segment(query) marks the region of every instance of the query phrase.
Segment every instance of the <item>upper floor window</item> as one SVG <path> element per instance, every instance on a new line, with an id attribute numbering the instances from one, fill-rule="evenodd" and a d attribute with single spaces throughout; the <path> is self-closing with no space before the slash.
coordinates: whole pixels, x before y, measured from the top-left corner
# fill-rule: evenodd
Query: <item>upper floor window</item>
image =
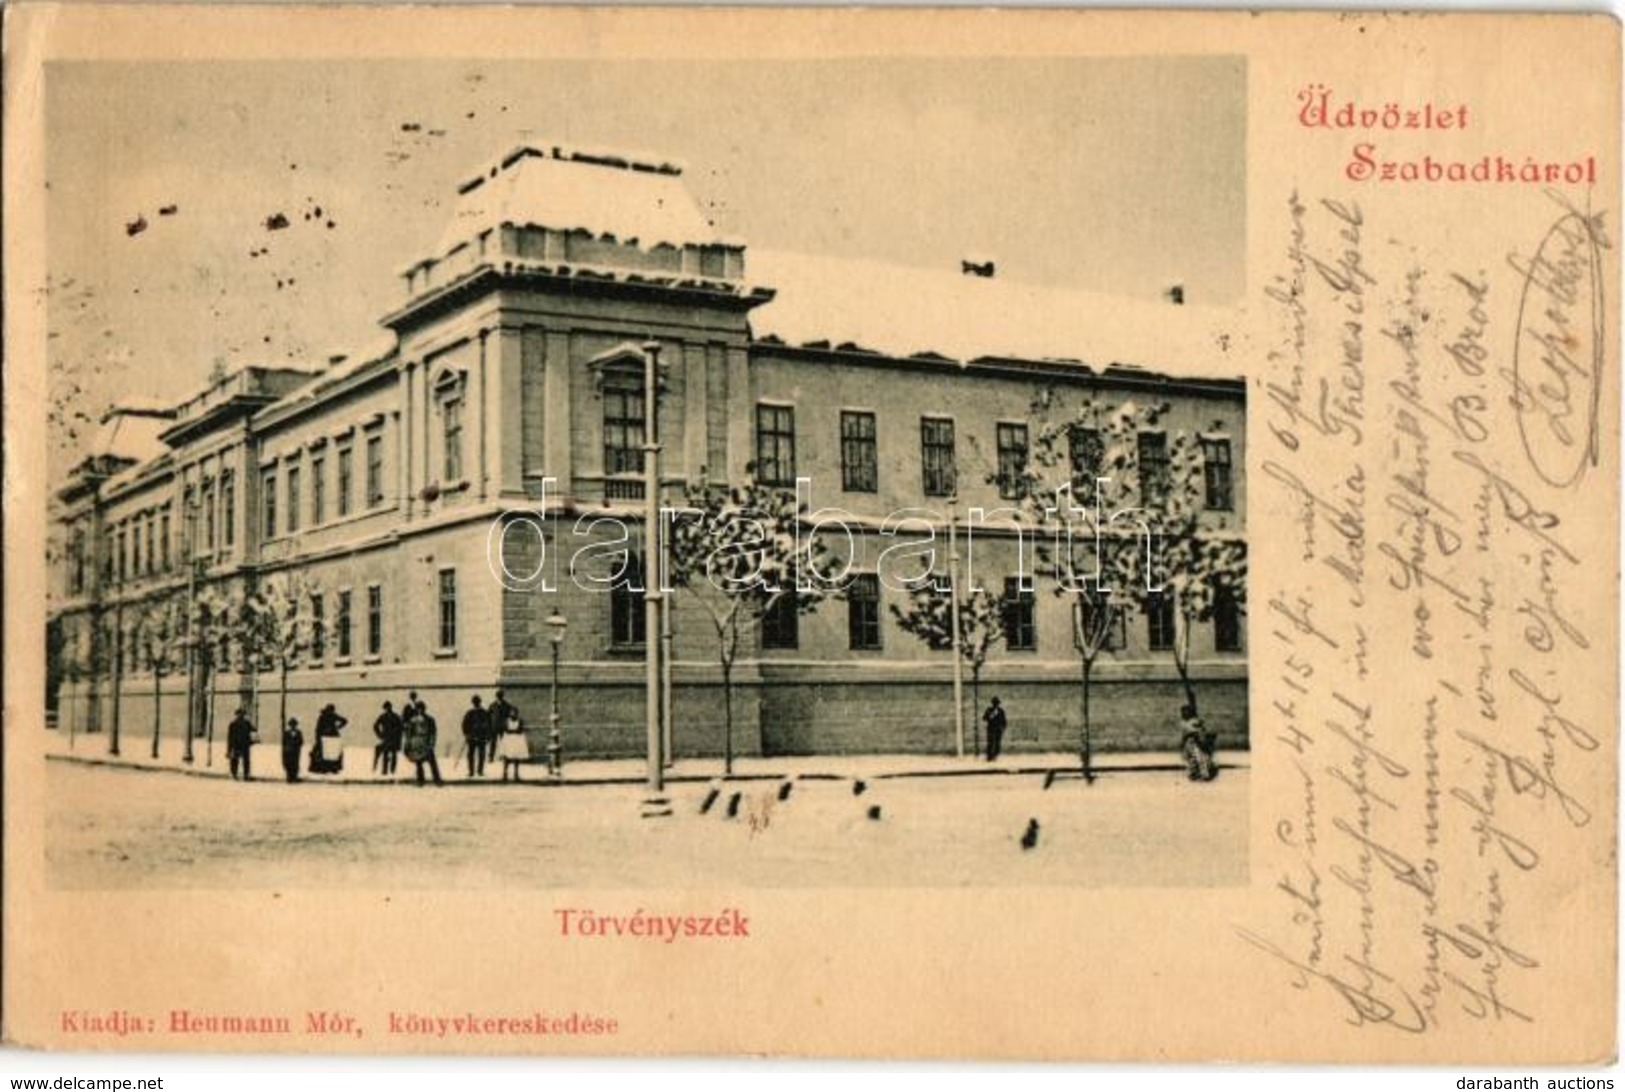
<path id="1" fill-rule="evenodd" d="M 1202 439 L 1202 448 L 1204 459 L 1205 502 L 1208 509 L 1229 511 L 1234 507 L 1230 440 L 1222 438 Z"/>
<path id="2" fill-rule="evenodd" d="M 1170 486 L 1170 468 L 1166 434 L 1159 432 L 1140 432 L 1137 436 L 1137 452 L 1142 504 L 1151 508 L 1163 508 L 1166 504 Z"/>
<path id="3" fill-rule="evenodd" d="M 646 437 L 646 405 L 641 380 L 628 375 L 615 377 L 614 381 L 606 384 L 602 392 L 603 418 L 603 467 L 606 475 L 636 474 L 642 472 Z M 623 489 L 616 499 L 636 499 L 642 495 L 640 490 L 636 490 L 636 496 L 628 496 Z"/>
<path id="4" fill-rule="evenodd" d="M 157 570 L 157 517 L 150 513 L 145 520 L 146 538 L 146 571 L 149 576 Z"/>
<path id="5" fill-rule="evenodd" d="M 286 529 L 289 534 L 299 531 L 300 521 L 301 483 L 301 471 L 299 466 L 293 464 L 286 469 L 287 501 Z"/>
<path id="6" fill-rule="evenodd" d="M 368 508 L 376 507 L 384 503 L 383 436 L 375 434 L 368 437 L 366 441 L 366 497 Z"/>
<path id="7" fill-rule="evenodd" d="M 1092 510 L 1097 504 L 1098 480 L 1104 473 L 1104 444 L 1100 430 L 1081 426 L 1073 426 L 1068 433 L 1071 488 L 1076 505 Z"/>
<path id="8" fill-rule="evenodd" d="M 205 551 L 213 552 L 217 545 L 217 512 L 215 506 L 215 492 L 213 478 L 203 478 L 200 494 L 204 524 L 203 541 Z"/>
<path id="9" fill-rule="evenodd" d="M 878 486 L 876 416 L 873 412 L 856 411 L 841 411 L 841 459 L 844 491 L 876 493 Z"/>
<path id="10" fill-rule="evenodd" d="M 229 550 L 234 546 L 235 538 L 236 507 L 235 496 L 235 476 L 229 469 L 220 474 L 220 515 L 223 547 Z"/>
<path id="11" fill-rule="evenodd" d="M 347 445 L 337 449 L 336 509 L 338 517 L 343 518 L 350 514 L 352 506 L 353 464 L 353 448 Z"/>
<path id="12" fill-rule="evenodd" d="M 1028 429 L 1026 424 L 1005 422 L 997 425 L 997 446 L 999 494 L 1001 498 L 1010 499 L 1018 498 L 1022 495 L 1028 457 Z"/>
<path id="13" fill-rule="evenodd" d="M 310 463 L 311 477 L 311 492 L 312 500 L 311 509 L 312 525 L 320 525 L 326 521 L 326 478 L 325 457 L 313 456 Z"/>
<path id="14" fill-rule="evenodd" d="M 264 471 L 262 478 L 262 535 L 266 540 L 275 537 L 277 533 L 277 477 L 275 469 Z"/>
<path id="15" fill-rule="evenodd" d="M 793 406 L 759 403 L 757 409 L 756 479 L 763 485 L 782 487 L 794 487 L 796 472 L 796 459 Z"/>
<path id="16" fill-rule="evenodd" d="M 165 572 L 171 568 L 171 521 L 169 508 L 167 504 L 162 511 L 160 533 L 161 567 Z"/>
<path id="17" fill-rule="evenodd" d="M 327 631 L 325 619 L 325 599 L 321 593 L 312 593 L 309 600 L 311 629 L 310 645 L 311 657 L 315 660 L 321 660 L 325 654 Z"/>
<path id="18" fill-rule="evenodd" d="M 140 577 L 142 570 L 142 531 L 140 519 L 138 517 L 131 526 L 131 546 L 132 550 L 131 571 L 133 577 Z"/>
<path id="19" fill-rule="evenodd" d="M 443 478 L 448 483 L 455 483 L 463 478 L 463 415 L 464 405 L 460 389 L 455 387 L 441 399 L 443 463 Z"/>
<path id="20" fill-rule="evenodd" d="M 956 489 L 955 466 L 954 421 L 948 418 L 924 417 L 921 421 L 922 463 L 924 492 L 928 496 L 952 496 Z"/>
<path id="21" fill-rule="evenodd" d="M 1112 609 L 1112 605 L 1085 599 L 1077 609 L 1081 611 L 1081 617 L 1074 616 L 1075 623 L 1081 626 L 1083 634 L 1094 636 L 1097 625 L 1101 624 L 1098 620 L 1100 611 L 1110 611 L 1104 623 L 1105 631 L 1100 637 L 1100 651 L 1118 651 L 1127 648 L 1127 617 L 1124 609 Z"/>

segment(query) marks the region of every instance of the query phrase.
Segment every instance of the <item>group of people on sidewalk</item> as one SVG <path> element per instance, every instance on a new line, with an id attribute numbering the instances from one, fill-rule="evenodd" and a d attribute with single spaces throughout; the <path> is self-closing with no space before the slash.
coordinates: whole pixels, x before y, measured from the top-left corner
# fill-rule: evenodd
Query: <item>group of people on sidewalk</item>
<path id="1" fill-rule="evenodd" d="M 375 776 L 394 777 L 401 753 L 415 766 L 417 785 L 425 785 L 430 777 L 438 786 L 444 783 L 438 760 L 438 724 L 417 692 L 411 691 L 400 713 L 386 700 L 373 726 L 375 740 L 372 769 Z M 487 759 L 503 761 L 505 781 L 515 763 L 529 759 L 529 750 L 520 713 L 499 688 L 489 708 L 475 695 L 462 723 L 469 778 L 484 776 Z M 297 718 L 289 718 L 280 739 L 282 765 L 288 782 L 298 782 L 302 763 L 308 762 L 308 772 L 317 775 L 342 773 L 344 760 L 343 730 L 350 722 L 329 702 L 318 716 L 307 761 L 304 735 Z M 232 779 L 252 780 L 251 765 L 252 746 L 260 740 L 245 708 L 239 708 L 227 729 L 227 751 Z"/>

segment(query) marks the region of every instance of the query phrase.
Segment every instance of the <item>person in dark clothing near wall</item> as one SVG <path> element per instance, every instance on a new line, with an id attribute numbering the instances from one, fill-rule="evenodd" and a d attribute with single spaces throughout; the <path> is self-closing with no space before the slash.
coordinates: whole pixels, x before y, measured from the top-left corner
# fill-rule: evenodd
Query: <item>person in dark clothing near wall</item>
<path id="1" fill-rule="evenodd" d="M 479 696 L 475 695 L 463 719 L 462 727 L 467 755 L 467 777 L 483 777 L 487 753 L 491 740 L 491 718 L 487 710 L 483 708 Z"/>
<path id="2" fill-rule="evenodd" d="M 417 783 L 421 787 L 425 782 L 425 765 L 431 771 L 436 785 L 443 785 L 436 755 L 437 741 L 437 726 L 433 717 L 429 715 L 425 703 L 419 700 L 409 711 L 405 720 L 404 749 L 407 758 L 415 764 Z"/>
<path id="3" fill-rule="evenodd" d="M 390 702 L 384 701 L 381 715 L 375 720 L 374 731 L 377 742 L 375 747 L 374 772 L 384 776 L 393 776 L 396 771 L 398 755 L 401 749 L 404 731 L 404 723 L 400 715 L 395 712 Z"/>
<path id="4" fill-rule="evenodd" d="M 1000 699 L 996 696 L 991 698 L 990 703 L 982 718 L 986 727 L 987 749 L 987 759 L 990 763 L 998 758 L 1007 724 L 1007 715 L 1001 704 Z"/>
<path id="5" fill-rule="evenodd" d="M 299 767 L 303 751 L 304 737 L 296 718 L 290 718 L 282 734 L 281 742 L 282 762 L 288 783 L 299 781 Z"/>
<path id="6" fill-rule="evenodd" d="M 243 781 L 252 780 L 251 771 L 251 748 L 256 739 L 254 726 L 247 716 L 245 709 L 239 707 L 227 730 L 227 751 L 232 779 L 239 779 L 239 770 Z"/>

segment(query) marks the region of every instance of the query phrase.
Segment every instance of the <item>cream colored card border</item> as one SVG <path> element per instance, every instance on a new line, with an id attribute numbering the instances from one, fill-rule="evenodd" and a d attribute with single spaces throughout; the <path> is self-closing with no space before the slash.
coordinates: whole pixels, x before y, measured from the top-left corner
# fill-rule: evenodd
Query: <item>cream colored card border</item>
<path id="1" fill-rule="evenodd" d="M 1589 644 L 1555 659 L 1512 650 L 1517 630 L 1497 628 L 1502 670 L 1527 661 L 1599 745 L 1582 754 L 1558 742 L 1564 789 L 1590 806 L 1586 825 L 1566 824 L 1547 799 L 1504 794 L 1502 816 L 1542 851 L 1536 874 L 1509 875 L 1504 944 L 1539 966 L 1502 969 L 1506 999 L 1532 1018 L 1476 1018 L 1462 1010 L 1467 993 L 1444 984 L 1436 1027 L 1410 1034 L 1338 992 L 1359 969 L 1338 957 L 1359 949 L 1324 869 L 1326 961 L 1308 968 L 1304 925 L 1280 882 L 1302 883 L 1303 773 L 1281 737 L 1286 651 L 1268 633 L 1291 617 L 1268 607 L 1313 587 L 1319 624 L 1351 641 L 1333 572 L 1302 563 L 1292 532 L 1301 508 L 1286 488 L 1266 488 L 1265 460 L 1292 466 L 1270 442 L 1281 316 L 1263 292 L 1289 265 L 1289 195 L 1298 193 L 1314 247 L 1331 246 L 1324 198 L 1359 201 L 1370 261 L 1393 295 L 1406 248 L 1429 273 L 1494 271 L 1493 320 L 1498 353 L 1514 344 L 1508 255 L 1533 253 L 1562 212 L 1538 186 L 1357 182 L 1347 176 L 1357 132 L 1305 126 L 1299 94 L 1316 83 L 1357 104 L 1467 103 L 1475 123 L 1459 144 L 1382 131 L 1364 134 L 1387 152 L 1593 161 L 1595 207 L 1618 229 L 1619 26 L 1605 17 L 1102 13 L 1023 11 L 308 9 L 12 6 L 6 24 L 6 717 L 5 1034 L 14 1043 L 129 1048 L 116 1040 L 65 1042 L 56 1015 L 65 1008 L 202 1009 L 278 1003 L 289 1011 L 348 1007 L 375 1021 L 386 1007 L 459 1011 L 555 1004 L 614 1014 L 622 1030 L 613 1040 L 534 1044 L 577 1053 L 992 1057 L 1171 1060 L 1602 1061 L 1614 1055 L 1618 308 L 1607 310 L 1598 458 L 1577 489 L 1540 496 L 1585 564 L 1559 594 Z M 1252 886 L 1214 891 L 991 890 L 440 893 L 58 892 L 44 881 L 39 699 L 42 670 L 43 326 L 40 298 L 47 247 L 41 217 L 42 65 L 53 58 L 584 57 L 1053 56 L 1239 53 L 1248 58 L 1249 334 L 1236 353 L 1250 379 Z M 580 944 L 559 938 L 546 923 L 561 905 L 676 911 L 745 906 L 758 932 L 751 943 L 717 947 Z M 1425 664 L 1406 651 L 1410 602 L 1373 591 L 1367 689 L 1395 702 L 1469 669 L 1466 653 L 1447 649 Z M 1375 546 L 1396 418 L 1394 357 L 1379 362 L 1375 332 L 1363 419 L 1375 441 L 1355 459 L 1371 476 L 1369 581 L 1388 580 Z M 1384 929 L 1372 956 L 1418 997 L 1416 896 L 1378 862 L 1371 901 Z M 1467 888 L 1440 890 L 1469 919 L 1481 857 L 1456 813 L 1437 854 Z M 479 1040 L 298 1042 L 293 1049 L 482 1050 Z M 1522 595 L 1519 533 L 1498 531 L 1484 570 Z M 1508 474 L 1522 473 L 1504 396 L 1484 457 Z M 467 960 L 455 939 L 471 919 L 498 931 L 503 959 Z M 1329 749 L 1318 758 L 1325 854 L 1338 849 Z M 1538 754 L 1540 712 L 1506 691 L 1504 708 Z M 1470 510 L 1477 472 L 1442 462 L 1437 478 Z M 1420 722 L 1385 720 L 1390 743 L 1413 757 Z M 300 959 L 310 921 L 326 922 L 327 961 Z M 1331 656 L 1316 667 L 1322 682 L 1353 679 L 1354 660 Z M 1617 248 L 1600 258 L 1606 301 L 1619 299 Z M 1316 312 L 1309 339 L 1325 353 L 1329 315 Z M 1305 706 L 1325 739 L 1326 690 Z M 1319 355 L 1306 374 L 1338 378 L 1335 360 Z M 210 1047 L 265 1049 L 263 1041 L 219 1039 Z M 1398 998 L 1376 978 L 1365 997 Z"/>

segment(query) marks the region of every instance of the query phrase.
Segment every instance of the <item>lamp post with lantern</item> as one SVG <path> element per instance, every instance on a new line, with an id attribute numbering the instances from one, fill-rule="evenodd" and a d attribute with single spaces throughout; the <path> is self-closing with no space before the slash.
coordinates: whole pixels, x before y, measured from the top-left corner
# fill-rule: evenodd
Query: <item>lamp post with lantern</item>
<path id="1" fill-rule="evenodd" d="M 552 644 L 552 686 L 548 696 L 548 772 L 554 777 L 560 777 L 564 771 L 564 742 L 559 734 L 559 651 L 564 645 L 564 633 L 570 626 L 569 620 L 555 610 L 548 618 L 548 639 Z"/>
<path id="2" fill-rule="evenodd" d="M 551 674 L 549 731 L 547 747 L 548 764 L 550 776 L 562 776 L 562 748 L 558 692 L 560 655 L 568 624 L 567 619 L 556 610 L 547 619 L 551 648 Z"/>

